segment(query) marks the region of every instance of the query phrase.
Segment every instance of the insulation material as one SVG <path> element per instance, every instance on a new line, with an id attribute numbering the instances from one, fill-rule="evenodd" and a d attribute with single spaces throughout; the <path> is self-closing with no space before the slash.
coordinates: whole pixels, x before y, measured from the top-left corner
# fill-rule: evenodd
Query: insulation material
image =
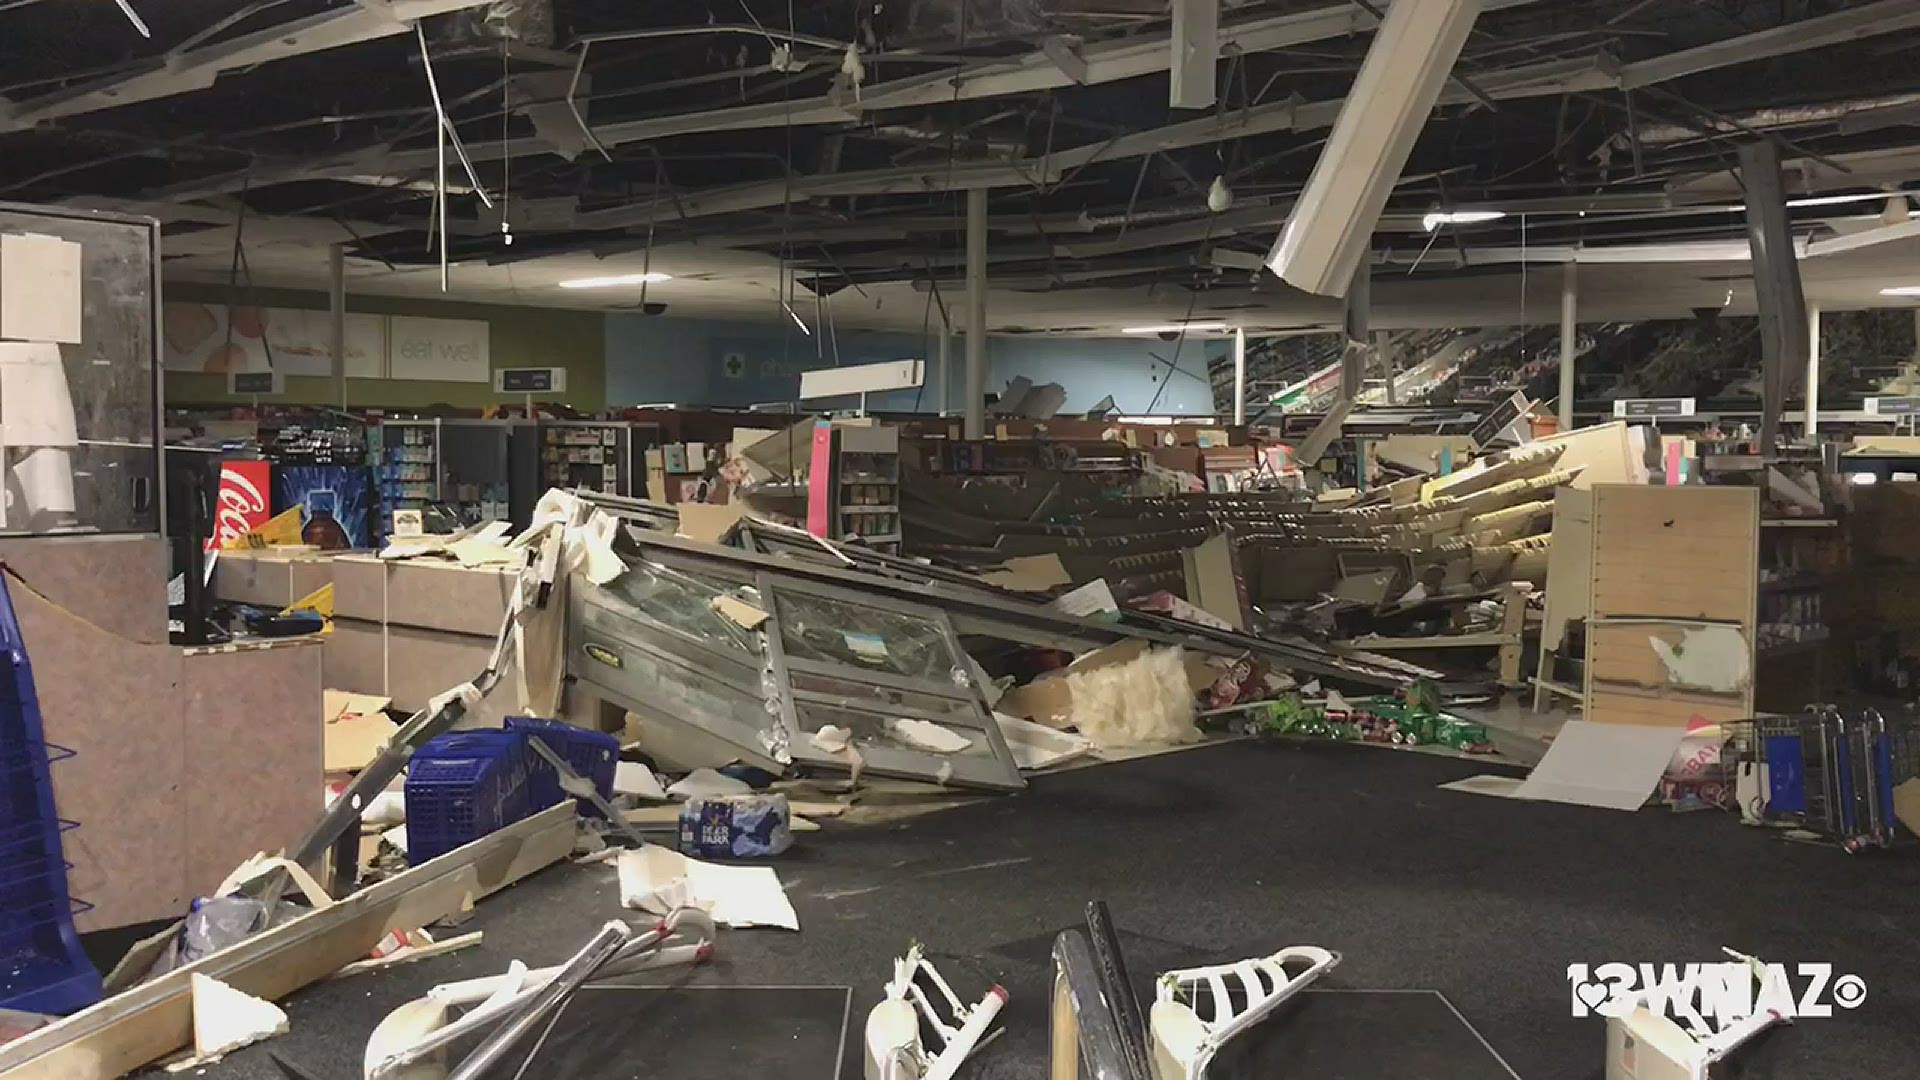
<path id="1" fill-rule="evenodd" d="M 1097 747 L 1190 743 L 1201 738 L 1194 722 L 1194 695 L 1187 676 L 1183 651 L 1177 648 L 1151 650 L 1128 662 L 1102 667 L 1066 676 L 1071 695 L 1070 721 L 1076 729 Z"/>

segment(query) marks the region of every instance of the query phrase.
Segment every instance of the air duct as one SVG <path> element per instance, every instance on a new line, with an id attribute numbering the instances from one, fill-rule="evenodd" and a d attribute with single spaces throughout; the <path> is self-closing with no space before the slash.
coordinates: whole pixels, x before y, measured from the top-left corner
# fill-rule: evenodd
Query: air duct
<path id="1" fill-rule="evenodd" d="M 1386 13 L 1310 179 L 1266 262 L 1269 268 L 1289 285 L 1320 296 L 1344 296 L 1387 200 L 1481 10 L 1483 0 L 1397 0 Z"/>
<path id="2" fill-rule="evenodd" d="M 500 41 L 545 48 L 553 46 L 555 39 L 555 20 L 553 0 L 496 0 L 484 6 L 463 11 L 443 20 L 434 28 L 433 41 L 454 50 L 487 44 L 496 52 Z"/>

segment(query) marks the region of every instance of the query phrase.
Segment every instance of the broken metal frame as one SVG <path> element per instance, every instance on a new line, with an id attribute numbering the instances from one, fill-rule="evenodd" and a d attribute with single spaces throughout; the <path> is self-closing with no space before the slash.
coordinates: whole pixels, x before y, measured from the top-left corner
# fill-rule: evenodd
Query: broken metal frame
<path id="1" fill-rule="evenodd" d="M 919 719 L 946 727 L 978 731 L 993 762 L 989 763 L 972 749 L 948 755 L 871 741 L 858 744 L 866 772 L 1004 790 L 1019 790 L 1026 785 L 975 677 L 954 623 L 945 612 L 851 590 L 764 572 L 757 575 L 762 602 L 769 613 L 767 643 L 773 667 L 786 691 L 781 700 L 784 718 L 792 739 L 788 751 L 794 760 L 813 765 L 845 767 L 845 759 L 816 748 L 808 737 L 819 725 L 809 725 L 801 713 L 823 708 L 883 722 L 891 718 Z M 945 683 L 790 655 L 785 635 L 791 624 L 781 613 L 806 599 L 835 602 L 919 621 L 937 631 L 951 673 Z M 856 696 L 797 686 L 794 678 L 834 680 L 877 692 Z"/>
<path id="2" fill-rule="evenodd" d="M 625 540 L 650 551 L 678 551 L 738 565 L 765 568 L 785 576 L 848 586 L 866 595 L 885 594 L 923 606 L 930 603 L 943 609 L 961 635 L 977 634 L 1033 646 L 1081 652 L 1131 638 L 1233 659 L 1249 653 L 1285 668 L 1392 689 L 1411 681 L 1404 672 L 1338 656 L 1309 644 L 1280 641 L 1132 611 L 1122 612 L 1121 621 L 1111 623 L 1077 617 L 1007 594 L 980 583 L 963 584 L 926 575 L 923 579 L 893 578 L 811 562 L 716 547 L 679 537 L 628 529 Z M 851 554 L 858 548 L 836 544 L 834 550 Z"/>
<path id="3" fill-rule="evenodd" d="M 698 551 L 652 550 L 639 556 L 652 571 L 684 575 L 720 592 L 752 585 L 768 618 L 756 631 L 759 655 L 718 646 L 654 616 L 646 607 L 607 588 L 581 587 L 570 602 L 568 674 L 597 694 L 647 717 L 691 724 L 777 767 L 794 762 L 845 769 L 849 760 L 812 745 L 808 716 L 818 710 L 831 710 L 865 726 L 899 718 L 916 719 L 967 731 L 977 748 L 951 755 L 867 740 L 858 745 L 866 772 L 997 790 L 1019 790 L 1025 784 L 980 688 L 972 677 L 956 625 L 945 612 L 895 598 L 733 564 L 727 550 L 702 546 Z M 943 682 L 793 655 L 786 636 L 796 608 L 818 600 L 862 608 L 921 623 L 937 635 L 951 676 Z M 678 701 L 662 703 L 665 691 L 679 695 Z"/>

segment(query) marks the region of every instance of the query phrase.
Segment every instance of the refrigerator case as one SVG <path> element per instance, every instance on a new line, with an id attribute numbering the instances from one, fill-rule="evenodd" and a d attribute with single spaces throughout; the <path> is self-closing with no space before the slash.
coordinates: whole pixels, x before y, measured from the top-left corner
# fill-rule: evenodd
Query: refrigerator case
<path id="1" fill-rule="evenodd" d="M 81 246 L 81 315 L 79 343 L 0 342 L 0 465 L 5 497 L 0 498 L 0 536 L 64 532 L 160 532 L 164 499 L 160 489 L 160 310 L 158 225 L 150 218 L 0 203 L 0 235 L 52 236 Z"/>

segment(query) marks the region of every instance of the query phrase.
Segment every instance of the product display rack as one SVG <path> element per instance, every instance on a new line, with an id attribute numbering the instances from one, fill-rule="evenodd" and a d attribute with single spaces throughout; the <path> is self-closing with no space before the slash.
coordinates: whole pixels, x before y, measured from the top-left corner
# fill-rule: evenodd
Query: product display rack
<path id="1" fill-rule="evenodd" d="M 398 509 L 422 509 L 440 500 L 440 420 L 385 420 L 369 431 L 370 454 L 377 463 L 376 476 L 381 502 L 382 533 L 392 534 L 392 513 Z"/>
<path id="2" fill-rule="evenodd" d="M 833 452 L 828 487 L 832 497 L 831 532 L 832 539 L 859 540 L 884 552 L 897 552 L 901 540 L 899 435 L 897 428 L 846 426 L 833 429 Z"/>
<path id="3" fill-rule="evenodd" d="M 630 437 L 627 425 L 617 422 L 583 421 L 543 421 L 540 425 L 540 475 L 544 487 L 581 488 L 617 495 L 631 495 L 632 479 L 627 445 Z"/>

